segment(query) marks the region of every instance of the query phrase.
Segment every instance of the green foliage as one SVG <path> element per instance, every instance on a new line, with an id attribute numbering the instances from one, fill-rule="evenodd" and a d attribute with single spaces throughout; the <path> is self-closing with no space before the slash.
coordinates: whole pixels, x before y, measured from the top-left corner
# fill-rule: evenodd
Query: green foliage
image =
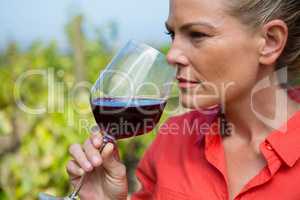
<path id="1" fill-rule="evenodd" d="M 84 67 L 85 79 L 88 83 L 94 83 L 99 73 L 112 57 L 113 47 L 109 46 L 109 42 L 104 40 L 102 36 L 95 40 L 85 38 L 83 33 L 78 34 L 73 31 L 79 31 L 75 28 L 70 28 L 76 21 L 81 26 L 83 17 L 75 17 L 66 28 L 72 48 L 66 52 L 61 52 L 57 47 L 57 43 L 54 41 L 46 45 L 40 42 L 35 42 L 25 51 L 20 51 L 16 43 L 12 43 L 7 46 L 6 50 L 0 54 L 0 143 L 0 199 L 29 200 L 37 199 L 37 195 L 41 190 L 58 195 L 63 195 L 71 190 L 65 168 L 67 161 L 71 158 L 68 154 L 68 146 L 73 143 L 82 143 L 88 136 L 89 132 L 86 124 L 90 125 L 95 123 L 89 108 L 89 99 L 86 91 L 79 90 L 73 93 L 76 82 L 76 66 Z M 154 133 L 132 139 L 118 142 L 121 156 L 128 168 L 131 190 L 135 190 L 134 179 L 134 170 L 137 163 L 146 148 L 155 136 Z M 20 101 L 30 108 L 36 108 L 47 107 L 46 112 L 31 114 L 19 105 Z M 23 81 L 19 80 L 28 72 L 42 73 L 25 77 Z M 113 27 L 113 38 L 115 38 L 117 31 L 114 23 Z M 49 79 L 55 82 L 49 86 Z M 84 49 L 75 49 L 82 45 Z M 76 55 L 76 50 L 81 54 Z M 46 76 L 40 75 L 44 73 Z M 163 120 L 167 117 L 163 116 Z"/>

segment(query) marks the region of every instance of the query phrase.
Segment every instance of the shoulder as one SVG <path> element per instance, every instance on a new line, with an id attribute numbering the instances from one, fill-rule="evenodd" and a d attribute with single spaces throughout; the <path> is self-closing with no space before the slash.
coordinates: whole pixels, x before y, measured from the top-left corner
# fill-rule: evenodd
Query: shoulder
<path id="1" fill-rule="evenodd" d="M 214 111 L 200 110 L 193 110 L 195 111 L 190 111 L 186 113 L 168 118 L 165 123 L 161 125 L 157 134 L 158 134 L 156 138 L 159 140 L 160 139 L 168 137 L 169 140 L 171 137 L 175 139 L 179 137 L 187 137 L 191 136 L 195 134 L 200 134 L 205 132 L 205 128 L 210 125 L 212 121 L 216 118 L 218 112 Z"/>
<path id="2" fill-rule="evenodd" d="M 139 167 L 139 171 L 150 171 L 154 174 L 156 174 L 157 169 L 163 166 L 170 164 L 173 166 L 181 165 L 177 162 L 181 162 L 186 159 L 188 160 L 199 159 L 200 153 L 202 150 L 202 144 L 200 147 L 199 144 L 211 122 L 216 118 L 217 114 L 215 113 L 208 113 L 201 111 L 192 111 L 176 116 L 171 117 L 167 119 L 165 123 L 161 125 L 154 140 L 146 150 L 140 162 Z"/>
<path id="3" fill-rule="evenodd" d="M 156 154 L 162 155 L 167 152 L 172 152 L 174 153 L 190 146 L 194 146 L 194 144 L 202 138 L 208 130 L 211 123 L 217 116 L 216 112 L 206 112 L 202 110 L 194 110 L 180 115 L 171 117 L 167 119 L 165 123 L 162 124 L 156 134 L 157 134 L 154 140 L 150 146 L 147 151 L 154 156 Z"/>
<path id="4" fill-rule="evenodd" d="M 197 110 L 196 111 L 192 111 L 179 115 L 168 118 L 160 127 L 155 138 L 148 148 L 146 149 L 138 167 L 139 171 L 150 171 L 154 174 L 158 165 L 165 165 L 163 164 L 167 159 L 169 163 L 170 162 L 176 162 L 189 155 L 194 152 L 194 154 L 199 156 L 198 152 L 199 150 L 197 143 L 209 125 L 217 116 L 216 112 L 205 112 Z"/>

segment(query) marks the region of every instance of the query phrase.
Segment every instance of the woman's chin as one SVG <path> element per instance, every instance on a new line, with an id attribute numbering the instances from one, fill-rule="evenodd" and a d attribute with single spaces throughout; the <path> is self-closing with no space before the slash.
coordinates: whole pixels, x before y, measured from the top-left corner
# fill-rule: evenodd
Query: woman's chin
<path id="1" fill-rule="evenodd" d="M 193 98 L 190 96 L 180 95 L 180 102 L 183 107 L 190 109 L 216 109 L 214 108 L 218 107 L 219 103 L 216 99 L 204 98 L 203 97 L 200 101 L 198 96 L 198 98 Z"/>

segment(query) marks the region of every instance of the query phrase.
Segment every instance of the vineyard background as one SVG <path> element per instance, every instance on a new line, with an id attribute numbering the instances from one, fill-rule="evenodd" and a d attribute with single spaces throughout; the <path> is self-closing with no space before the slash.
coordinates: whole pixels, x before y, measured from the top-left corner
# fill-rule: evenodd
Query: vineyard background
<path id="1" fill-rule="evenodd" d="M 100 27 L 94 34 L 98 36 L 93 39 L 89 39 L 83 30 L 85 21 L 83 15 L 76 15 L 65 25 L 65 33 L 68 39 L 70 48 L 63 51 L 58 48 L 57 42 L 45 43 L 41 41 L 35 41 L 28 48 L 22 49 L 17 42 L 10 42 L 0 54 L 0 168 L 0 199 L 29 200 L 36 199 L 38 192 L 45 191 L 52 194 L 63 195 L 71 190 L 65 168 L 67 161 L 71 158 L 68 154 L 68 146 L 73 143 L 82 143 L 88 136 L 90 127 L 95 123 L 89 108 L 88 88 L 96 79 L 99 73 L 108 63 L 116 51 L 115 41 L 119 30 L 115 23 L 108 23 L 103 31 Z M 121 158 L 127 166 L 130 192 L 134 191 L 137 186 L 134 174 L 135 168 L 145 149 L 155 136 L 155 132 L 144 136 L 118 142 Z M 173 109 L 179 105 L 176 96 L 170 100 L 168 109 Z M 167 45 L 155 46 L 166 53 Z M 36 113 L 32 112 L 43 107 L 47 109 Z M 162 123 L 166 118 L 168 114 L 163 114 Z M 31 111 L 27 108 L 36 108 Z"/>

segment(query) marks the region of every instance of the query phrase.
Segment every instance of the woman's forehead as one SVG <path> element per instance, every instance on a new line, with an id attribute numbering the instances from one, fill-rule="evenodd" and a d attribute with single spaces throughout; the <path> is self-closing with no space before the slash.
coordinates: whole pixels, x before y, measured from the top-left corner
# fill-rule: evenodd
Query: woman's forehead
<path id="1" fill-rule="evenodd" d="M 167 23 L 171 25 L 175 23 L 180 23 L 178 24 L 187 23 L 191 23 L 195 21 L 204 21 L 213 23 L 217 23 L 224 18 L 225 13 L 224 12 L 224 5 L 223 0 L 170 0 L 169 13 Z"/>
<path id="2" fill-rule="evenodd" d="M 225 2 L 223 2 L 227 0 L 170 0 L 170 4 L 169 2 L 170 7 L 170 11 L 177 11 L 182 10 L 189 11 L 193 12 L 198 10 L 198 11 L 202 12 L 207 11 L 217 11 L 224 10 L 225 8 Z"/>

